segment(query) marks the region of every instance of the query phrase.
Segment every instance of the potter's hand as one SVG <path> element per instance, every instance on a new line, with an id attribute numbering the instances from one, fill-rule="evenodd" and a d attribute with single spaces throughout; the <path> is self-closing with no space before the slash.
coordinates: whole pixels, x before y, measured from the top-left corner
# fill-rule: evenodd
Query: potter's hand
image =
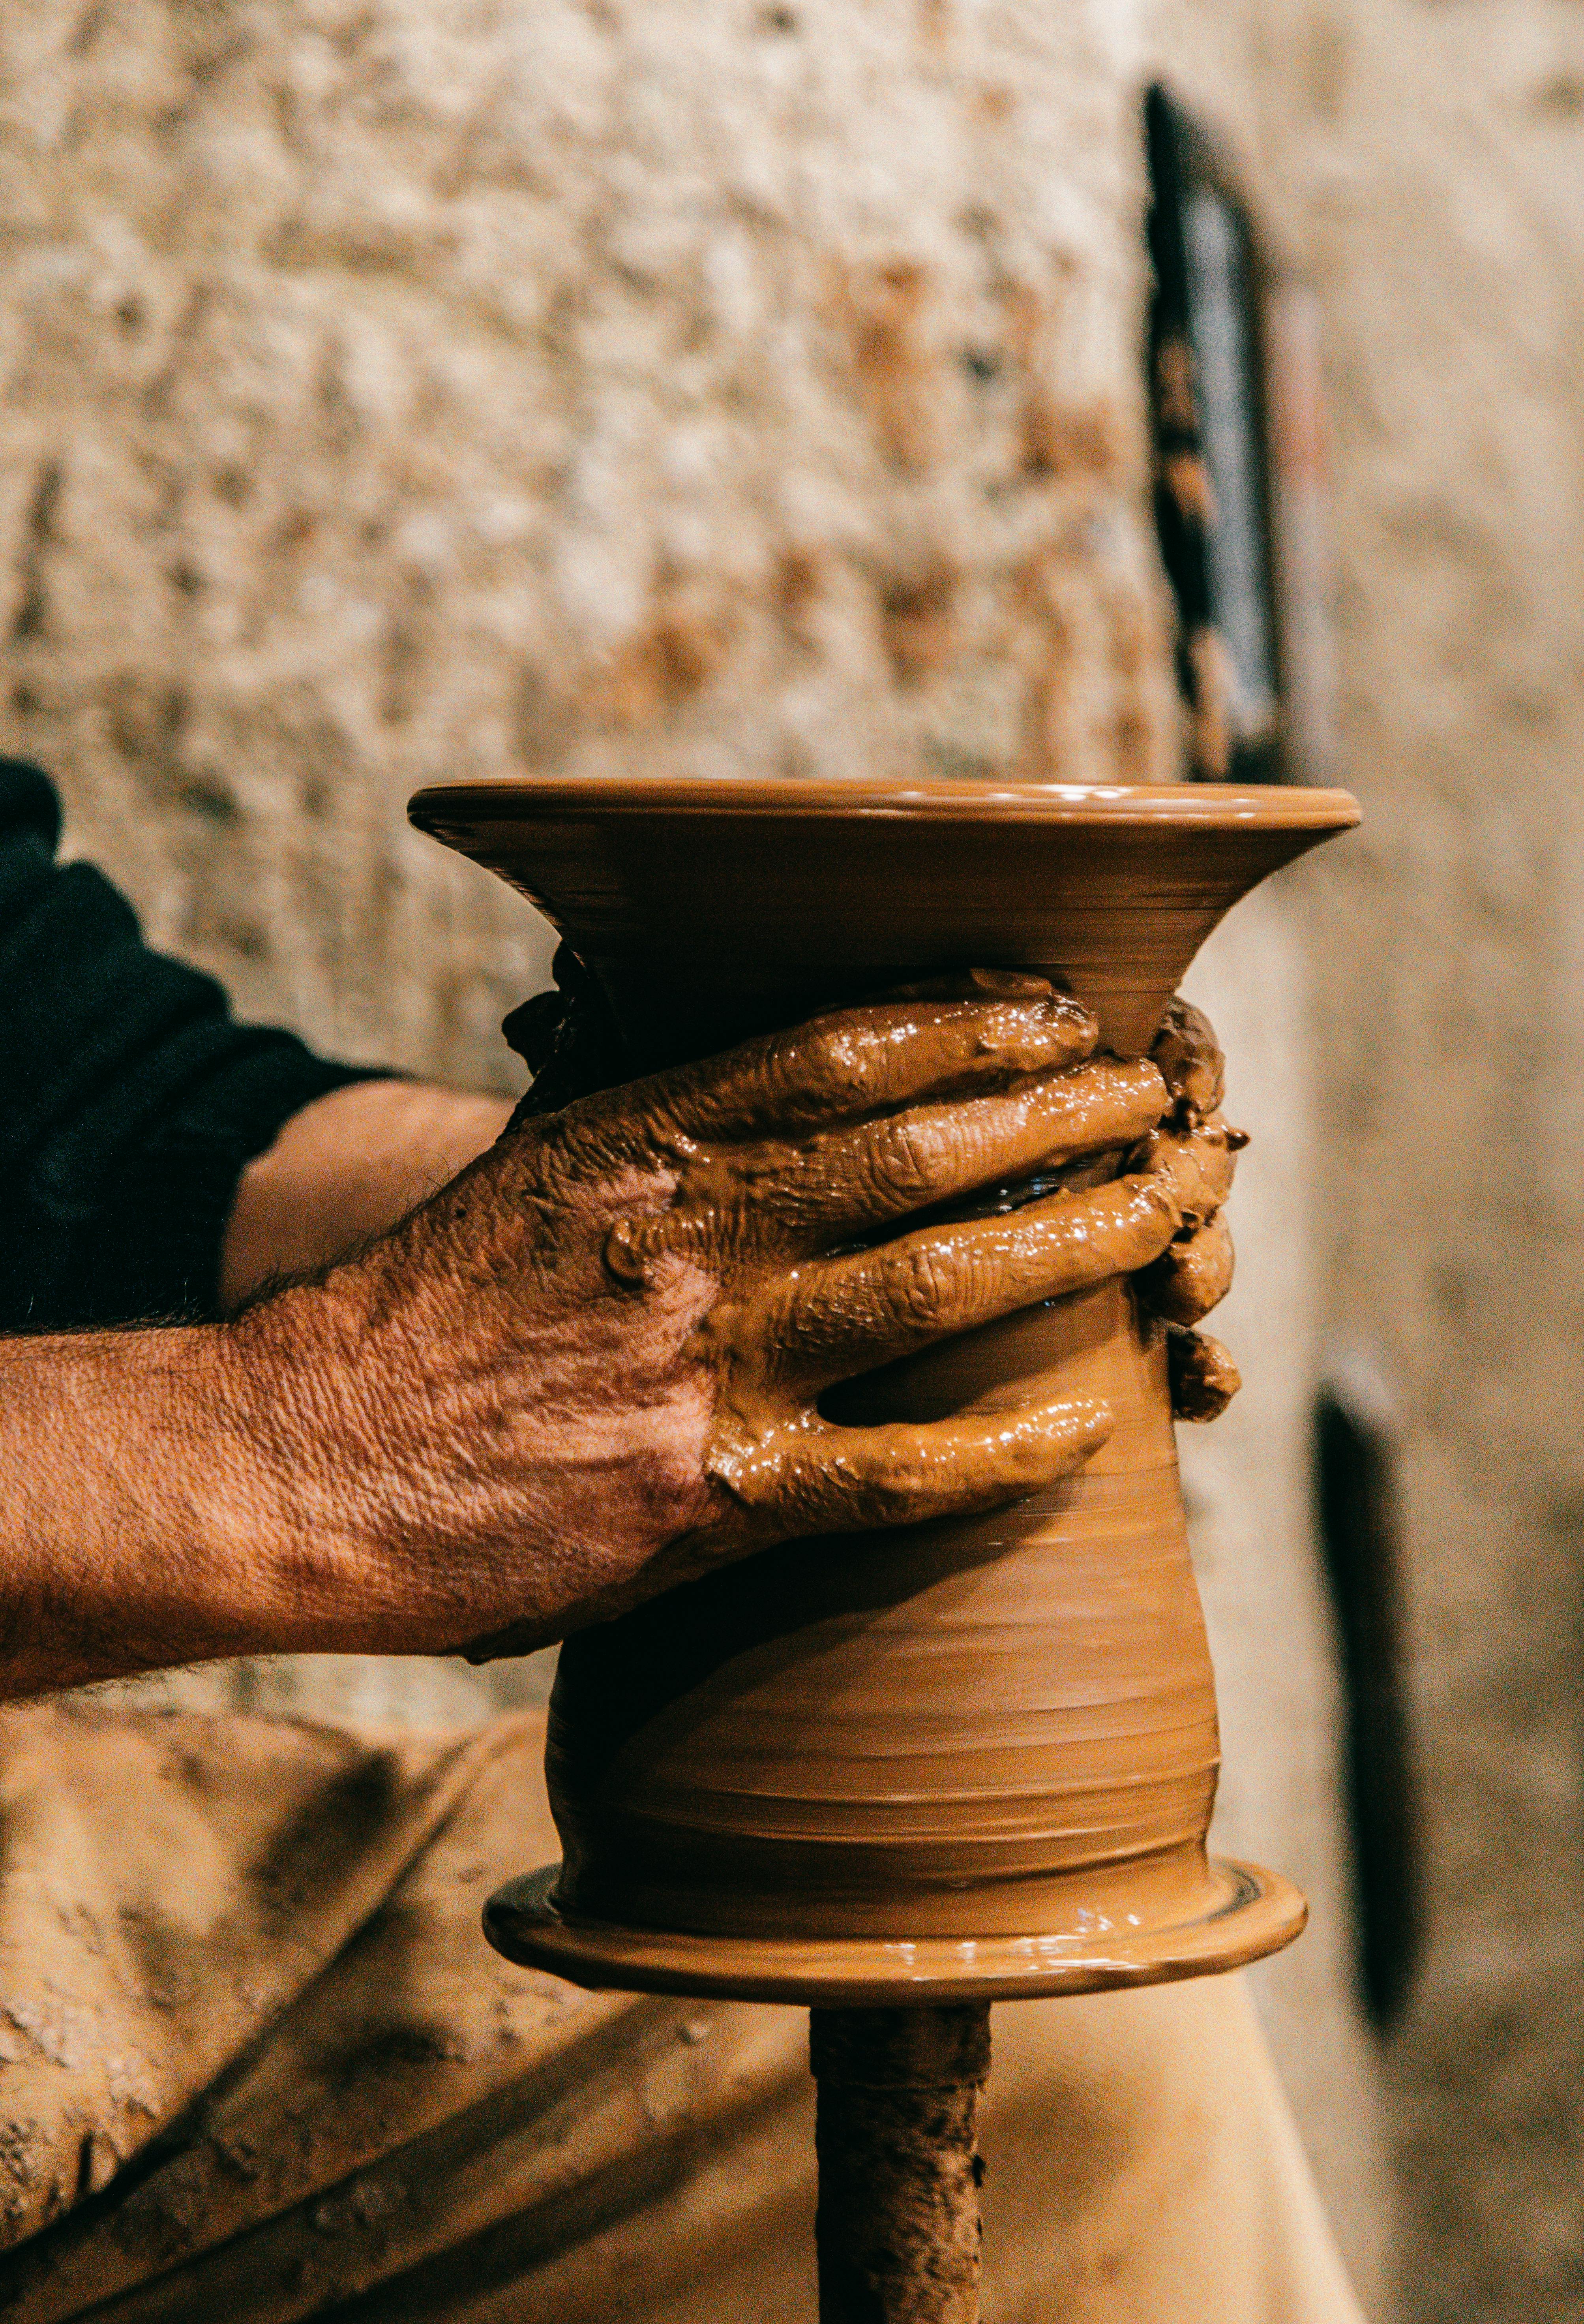
<path id="1" fill-rule="evenodd" d="M 1230 1185 L 1232 1156 L 1247 1142 L 1246 1135 L 1225 1125 L 1220 1114 L 1225 1061 L 1210 1023 L 1200 1010 L 1178 998 L 1172 1002 L 1151 1054 L 1170 1093 L 1171 1111 L 1133 1160 L 1163 1173 L 1177 1193 L 1183 1210 L 1182 1224 L 1161 1257 L 1141 1273 L 1137 1286 L 1143 1301 L 1167 1322 L 1169 1369 L 1174 1416 L 1183 1421 L 1205 1422 L 1219 1417 L 1240 1385 L 1237 1367 L 1220 1342 L 1193 1329 L 1227 1294 L 1233 1272 L 1233 1246 L 1220 1210 Z"/>
<path id="2" fill-rule="evenodd" d="M 518 1652 L 729 1559 L 795 1536 L 912 1521 L 992 1506 L 1070 1472 L 1104 1439 L 1110 1415 L 1091 1401 L 1036 1405 L 914 1426 L 843 1428 L 820 1417 L 821 1390 L 944 1335 L 1147 1264 L 1163 1254 L 1228 1159 L 1197 1127 L 1116 1183 L 1051 1195 L 1008 1215 L 898 1231 L 903 1222 L 987 1186 L 1134 1148 L 1160 1125 L 1169 1097 L 1155 1064 L 1092 1057 L 1096 1028 L 1085 1010 L 1028 979 L 972 1001 L 908 1001 L 844 1012 L 706 1062 L 582 1100 L 515 1131 L 387 1240 L 317 1284 L 289 1289 L 237 1322 L 295 1360 L 261 1354 L 261 1370 L 302 1382 L 281 1418 L 282 1455 L 296 1446 L 307 1535 L 347 1544 L 343 1646 L 434 1650 L 470 1638 Z"/>
<path id="3" fill-rule="evenodd" d="M 441 1651 L 472 1637 L 514 1648 L 555 1637 L 722 1560 L 800 1533 L 904 1521 L 993 1505 L 1076 1468 L 1107 1433 L 1103 1408 L 1074 1401 L 879 1431 L 834 1427 L 818 1411 L 821 1388 L 1016 1306 L 1161 1263 L 1146 1285 L 1175 1314 L 1205 1303 L 1233 1142 L 1213 1110 L 1212 1040 L 1179 1026 L 1152 1062 L 1093 1058 L 1094 1026 L 1082 1009 L 1027 979 L 981 985 L 977 998 L 857 1010 L 696 1067 L 583 1100 L 510 1134 L 386 1237 L 314 1279 L 288 1284 L 223 1323 L 0 1342 L 0 1695 L 224 1654 L 299 1650 Z M 262 1170 L 253 1221 L 239 1200 L 238 1247 L 256 1274 L 281 1262 L 281 1232 L 336 1141 L 327 1118 Z M 1178 1401 L 1206 1407 L 1221 1390 L 1213 1344 L 1172 1325 Z M 940 1207 L 1033 1175 L 1058 1185 L 1011 1214 L 940 1222 Z M 373 1214 L 414 1173 L 381 1167 L 354 1205 L 318 1206 L 327 1233 Z M 443 1116 L 422 1136 L 419 1183 L 482 1124 Z"/>

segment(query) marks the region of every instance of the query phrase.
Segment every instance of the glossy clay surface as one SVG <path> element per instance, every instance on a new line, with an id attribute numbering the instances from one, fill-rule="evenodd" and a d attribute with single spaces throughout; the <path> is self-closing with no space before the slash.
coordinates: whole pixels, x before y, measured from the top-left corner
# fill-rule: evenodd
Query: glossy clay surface
<path id="1" fill-rule="evenodd" d="M 653 1015 L 658 1047 L 667 1046 L 659 1009 L 682 1003 L 714 1023 L 762 1023 L 782 996 L 843 998 L 927 972 L 973 966 L 1055 969 L 1101 1016 L 1102 1043 L 1125 1055 L 1143 1052 L 1190 958 L 1233 900 L 1274 870 L 1358 817 L 1348 793 L 1194 786 L 1113 787 L 714 781 L 484 781 L 432 786 L 416 794 L 409 812 L 419 827 L 491 868 L 530 897 L 588 959 L 618 966 L 636 1012 Z"/>
<path id="2" fill-rule="evenodd" d="M 829 2000 L 1050 1992 L 1197 1974 L 1275 1950 L 1302 1927 L 1303 1900 L 1275 1875 L 1209 1862 L 1203 1850 L 1219 1762 L 1212 1683 L 1178 1489 L 1162 1333 L 1122 1281 L 1018 1315 L 898 1365 L 847 1392 L 843 1418 L 929 1417 L 1041 1389 L 1105 1399 L 1117 1427 L 1079 1475 L 1007 1511 L 899 1533 L 806 1543 L 745 1562 L 570 1641 L 561 1654 L 548 1765 L 566 1861 L 557 1891 L 521 1882 L 492 1903 L 493 1941 L 581 1982 Z M 453 784 L 419 794 L 413 819 L 528 892 L 599 972 L 644 1062 L 721 1047 L 745 1029 L 800 1016 L 812 1002 L 966 964 L 1040 969 L 1096 1007 L 1110 1047 L 1142 1052 L 1196 947 L 1231 903 L 1267 872 L 1358 817 L 1345 793 L 1202 790 L 699 784 Z"/>

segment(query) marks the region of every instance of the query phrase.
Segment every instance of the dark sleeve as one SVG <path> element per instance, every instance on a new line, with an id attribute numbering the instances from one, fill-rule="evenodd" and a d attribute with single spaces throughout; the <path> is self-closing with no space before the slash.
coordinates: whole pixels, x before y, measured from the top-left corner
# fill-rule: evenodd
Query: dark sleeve
<path id="1" fill-rule="evenodd" d="M 202 1315 L 215 1312 L 222 1235 L 242 1170 L 296 1111 L 337 1086 L 371 1075 L 320 1059 L 288 1032 L 238 1025 L 212 978 L 146 948 L 129 903 L 90 865 L 55 863 L 61 817 L 53 788 L 34 767 L 0 758 L 0 1333 Z"/>

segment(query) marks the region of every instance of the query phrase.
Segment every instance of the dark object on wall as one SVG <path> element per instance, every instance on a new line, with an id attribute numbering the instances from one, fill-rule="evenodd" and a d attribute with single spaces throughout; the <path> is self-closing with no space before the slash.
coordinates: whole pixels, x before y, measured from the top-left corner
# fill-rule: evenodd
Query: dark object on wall
<path id="1" fill-rule="evenodd" d="M 1162 552 L 1179 610 L 1178 680 L 1191 715 L 1190 764 L 1197 779 L 1271 780 L 1277 773 L 1277 667 L 1256 244 L 1247 209 L 1227 185 L 1207 138 L 1161 88 L 1146 96 L 1146 129 L 1151 193 L 1148 234 L 1155 274 L 1148 353 L 1156 462 L 1155 501 Z"/>
<path id="2" fill-rule="evenodd" d="M 1383 1400 L 1369 1386 L 1337 1381 L 1322 1389 L 1315 1406 L 1315 1500 L 1339 1637 L 1345 1691 L 1346 1791 L 1355 1858 L 1358 1924 L 1358 1971 L 1364 2005 L 1373 2024 L 1385 2032 L 1397 2020 L 1410 1994 L 1423 1941 L 1423 1909 L 1419 1806 L 1406 1705 L 1401 1559 L 1394 1436 Z"/>
<path id="3" fill-rule="evenodd" d="M 1274 261 L 1217 143 L 1157 85 L 1146 97 L 1145 126 L 1151 198 L 1147 232 L 1155 278 L 1147 353 L 1156 459 L 1155 506 L 1161 551 L 1178 609 L 1178 681 L 1188 713 L 1189 774 L 1197 780 L 1327 782 L 1334 779 L 1329 594 L 1322 479 L 1323 442 L 1317 309 L 1312 291 Z"/>

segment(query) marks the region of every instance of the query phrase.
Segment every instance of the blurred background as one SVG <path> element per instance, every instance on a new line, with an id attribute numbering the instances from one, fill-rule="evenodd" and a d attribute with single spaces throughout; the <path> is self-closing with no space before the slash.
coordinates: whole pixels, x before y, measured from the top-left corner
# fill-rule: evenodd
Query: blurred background
<path id="1" fill-rule="evenodd" d="M 1151 366 L 1144 90 L 1162 84 L 1210 152 L 1260 254 L 1240 312 L 1267 327 L 1274 608 L 1288 742 L 1264 771 L 1349 783 L 1365 827 L 1242 906 L 1193 973 L 1231 1056 L 1232 1110 L 1256 1132 L 1233 1211 L 1241 1267 L 1222 1328 L 1248 1384 L 1226 1422 L 1183 1448 L 1227 1730 L 1220 1840 L 1285 1868 L 1313 1897 L 1311 1934 L 1258 1976 L 1260 2003 L 1342 2243 L 1371 2315 L 1416 2324 L 1584 2318 L 1584 11 L 1563 0 L 32 0 L 0 18 L 0 744 L 46 765 L 66 793 L 70 842 L 128 888 L 157 941 L 219 973 L 242 1005 L 338 1053 L 512 1088 L 499 1018 L 547 978 L 546 932 L 506 890 L 407 832 L 407 792 L 437 777 L 609 768 L 1168 780 L 1203 762 L 1204 717 L 1156 530 L 1166 445 Z M 176 1699 L 456 1721 L 544 1690 L 544 1667 L 329 1662 L 235 1665 L 150 1683 Z"/>

